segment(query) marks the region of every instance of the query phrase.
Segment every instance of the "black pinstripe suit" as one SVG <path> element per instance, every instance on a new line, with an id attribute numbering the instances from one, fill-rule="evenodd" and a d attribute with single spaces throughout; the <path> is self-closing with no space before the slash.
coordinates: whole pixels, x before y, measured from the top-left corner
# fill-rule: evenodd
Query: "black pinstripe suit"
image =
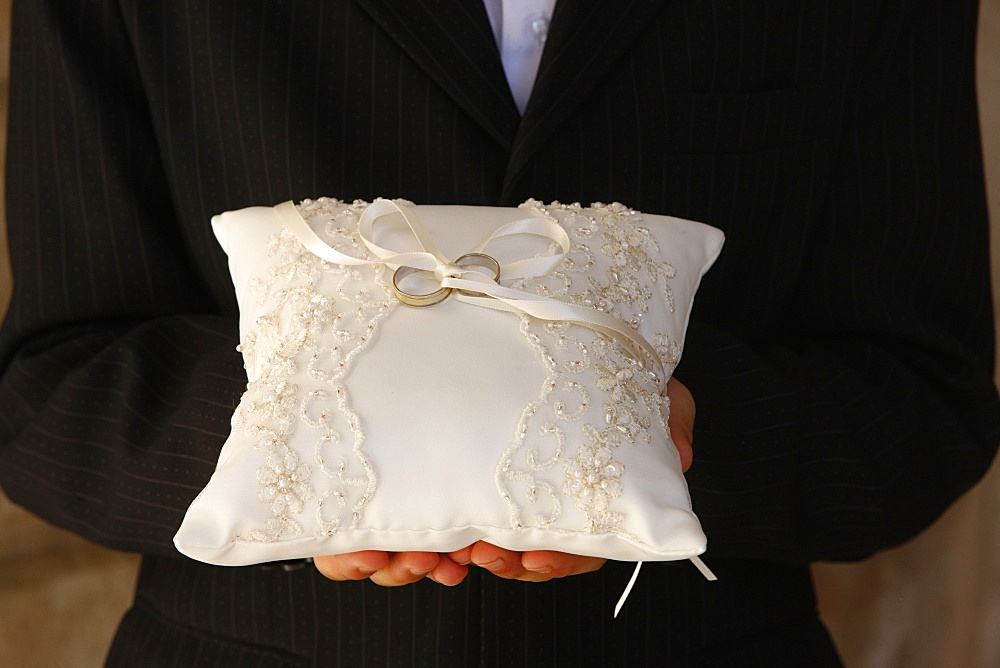
<path id="1" fill-rule="evenodd" d="M 860 557 L 915 534 L 983 473 L 1000 441 L 1000 412 L 994 387 L 985 215 L 973 86 L 974 3 L 780 2 L 559 0 L 532 100 L 519 120 L 480 0 L 190 2 L 21 0 L 15 6 L 7 205 L 16 294 L 0 338 L 0 480 L 11 497 L 42 516 L 106 545 L 146 553 L 135 607 L 126 618 L 112 657 L 151 664 L 425 663 L 505 665 L 523 663 L 819 663 L 830 658 L 825 632 L 816 620 L 807 561 Z M 527 198 L 625 202 L 637 208 L 705 221 L 727 231 L 727 249 L 703 286 L 679 376 L 697 397 L 696 463 L 688 482 L 711 543 L 706 557 L 721 579 L 711 585 L 684 564 L 648 567 L 620 619 L 608 614 L 629 568 L 611 563 L 599 573 L 536 586 L 474 575 L 454 590 L 427 583 L 398 589 L 327 582 L 310 569 L 213 568 L 179 558 L 170 543 L 185 508 L 210 475 L 244 379 L 237 353 L 235 306 L 224 257 L 211 236 L 208 217 L 223 210 L 321 194 L 343 197 L 401 196 L 423 203 L 511 204 Z"/>

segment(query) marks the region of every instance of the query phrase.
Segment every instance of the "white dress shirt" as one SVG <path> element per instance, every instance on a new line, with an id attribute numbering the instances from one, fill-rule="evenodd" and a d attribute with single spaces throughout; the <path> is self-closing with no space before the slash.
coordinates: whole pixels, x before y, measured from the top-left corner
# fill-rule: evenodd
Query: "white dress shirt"
<path id="1" fill-rule="evenodd" d="M 485 5 L 501 55 L 502 62 L 508 83 L 519 111 L 523 114 L 531 94 L 556 0 L 484 0 Z"/>

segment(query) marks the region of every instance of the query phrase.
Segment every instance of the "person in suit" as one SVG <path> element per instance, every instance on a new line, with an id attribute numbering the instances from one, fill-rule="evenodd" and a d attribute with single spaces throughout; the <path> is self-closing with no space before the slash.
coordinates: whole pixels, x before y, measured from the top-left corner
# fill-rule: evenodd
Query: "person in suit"
<path id="1" fill-rule="evenodd" d="M 1000 406 L 992 381 L 993 347 L 984 202 L 973 74 L 976 2 L 739 3 L 716 0 L 558 1 L 523 115 L 511 94 L 486 9 L 480 1 L 185 2 L 34 0 L 14 4 L 7 212 L 15 291 L 0 337 L 0 483 L 11 498 L 52 522 L 108 546 L 144 554 L 134 605 L 123 620 L 108 663 L 154 665 L 627 664 L 837 664 L 836 651 L 817 616 L 808 563 L 820 559 L 858 559 L 917 534 L 985 472 L 1000 442 Z M 568 566 L 572 576 L 522 583 L 519 567 L 493 575 L 483 554 L 455 556 L 462 583 L 448 588 L 424 576 L 403 587 L 381 587 L 356 569 L 385 564 L 319 560 L 326 575 L 309 566 L 215 568 L 180 557 L 170 542 L 187 506 L 210 476 L 246 378 L 235 346 L 238 316 L 225 261 L 207 221 L 220 211 L 318 195 L 346 198 L 403 197 L 419 203 L 514 205 L 524 200 L 621 201 L 640 210 L 701 220 L 727 232 L 726 250 L 701 287 L 678 377 L 696 399 L 695 464 L 687 475 L 694 505 L 709 538 L 708 560 L 720 581 L 711 584 L 683 564 L 650 564 L 618 620 L 607 614 L 631 570 L 625 563 Z"/>

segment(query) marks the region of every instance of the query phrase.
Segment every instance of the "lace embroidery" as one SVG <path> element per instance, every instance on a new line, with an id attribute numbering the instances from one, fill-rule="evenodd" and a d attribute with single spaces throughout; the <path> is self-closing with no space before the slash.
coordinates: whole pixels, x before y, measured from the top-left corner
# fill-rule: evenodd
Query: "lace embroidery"
<path id="1" fill-rule="evenodd" d="M 633 351 L 616 340 L 597 332 L 563 323 L 544 323 L 522 316 L 521 331 L 547 372 L 538 398 L 524 409 L 512 443 L 505 451 L 497 467 L 496 482 L 502 499 L 508 506 L 512 527 L 553 525 L 563 513 L 560 497 L 568 498 L 584 517 L 580 530 L 591 533 L 616 533 L 641 543 L 623 528 L 625 515 L 613 505 L 625 488 L 625 466 L 614 454 L 624 444 L 650 443 L 653 426 L 666 432 L 667 402 L 658 394 L 656 382 Z M 633 328 L 638 328 L 657 290 L 670 311 L 675 307 L 669 281 L 676 273 L 673 267 L 659 260 L 659 248 L 649 230 L 641 226 L 641 215 L 619 204 L 594 204 L 588 212 L 578 204 L 546 206 L 531 199 L 522 206 L 557 219 L 575 241 L 571 253 L 552 276 L 520 282 L 517 287 L 560 298 L 617 316 Z M 589 372 L 594 388 L 601 392 L 603 425 L 582 421 L 591 403 L 590 393 L 573 377 Z M 668 373 L 676 366 L 681 348 L 662 332 L 653 337 L 653 344 Z M 562 485 L 551 485 L 551 470 L 558 470 L 561 463 Z M 592 248 L 596 241 L 603 261 Z"/>
<path id="2" fill-rule="evenodd" d="M 268 239 L 269 256 L 278 260 L 250 284 L 258 305 L 270 308 L 237 347 L 243 354 L 250 383 L 233 419 L 233 427 L 253 437 L 253 447 L 265 454 L 267 463 L 257 469 L 259 497 L 271 513 L 262 528 L 251 529 L 237 540 L 272 542 L 284 536 L 302 535 L 303 530 L 297 519 L 312 500 L 318 525 L 323 535 L 356 526 L 378 483 L 374 467 L 362 449 L 364 435 L 341 380 L 350 370 L 352 361 L 369 345 L 378 323 L 390 310 L 394 302 L 383 278 L 384 267 L 348 268 L 327 262 L 308 252 L 286 229 Z M 323 231 L 330 244 L 358 256 L 366 252 L 356 237 L 358 215 L 366 203 L 345 205 L 335 199 L 305 200 L 299 209 L 304 218 L 324 220 Z M 294 432 L 312 431 L 312 464 L 328 479 L 317 492 L 312 468 L 288 445 Z M 292 382 L 304 370 L 311 387 L 302 388 Z"/>

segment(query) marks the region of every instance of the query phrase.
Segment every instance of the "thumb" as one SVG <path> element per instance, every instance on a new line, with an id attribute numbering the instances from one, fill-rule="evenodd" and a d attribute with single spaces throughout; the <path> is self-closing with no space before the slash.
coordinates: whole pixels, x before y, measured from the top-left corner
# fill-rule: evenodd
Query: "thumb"
<path id="1" fill-rule="evenodd" d="M 671 437 L 679 454 L 682 470 L 686 472 L 691 466 L 693 462 L 693 432 L 696 410 L 694 398 L 688 389 L 679 381 L 675 378 L 671 377 L 667 383 L 666 394 L 667 401 L 664 405 L 664 411 L 667 417 L 667 422 Z"/>

